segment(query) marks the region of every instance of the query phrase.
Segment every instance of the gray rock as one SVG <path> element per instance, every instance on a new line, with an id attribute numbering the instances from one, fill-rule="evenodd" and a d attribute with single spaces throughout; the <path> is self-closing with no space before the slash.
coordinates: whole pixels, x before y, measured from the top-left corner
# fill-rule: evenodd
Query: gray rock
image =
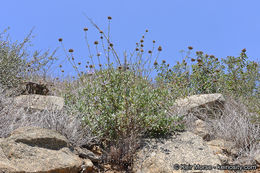
<path id="1" fill-rule="evenodd" d="M 152 173 L 173 172 L 178 171 L 173 168 L 175 164 L 182 165 L 180 164 L 187 165 L 193 165 L 197 164 L 202 165 L 216 166 L 221 164 L 220 160 L 217 156 L 213 154 L 213 152 L 204 142 L 201 138 L 193 133 L 189 132 L 183 132 L 176 136 L 175 136 L 170 139 L 165 139 L 160 141 L 156 140 L 150 140 L 146 141 L 147 145 L 140 150 L 137 154 L 137 156 L 134 162 L 134 172 L 141 173 Z M 211 169 L 213 170 L 203 171 L 204 172 L 220 172 L 222 171 Z M 188 170 L 192 172 L 196 170 Z"/>
<path id="2" fill-rule="evenodd" d="M 50 96 L 38 95 L 34 94 L 32 95 L 21 95 L 14 98 L 14 102 L 17 106 L 21 106 L 21 107 L 33 109 L 40 110 L 60 110 L 63 108 L 64 104 L 64 99 L 61 97 L 54 96 Z"/>
<path id="3" fill-rule="evenodd" d="M 85 158 L 84 161 L 76 155 L 67 147 L 68 143 L 65 137 L 54 131 L 46 129 L 36 128 L 30 127 L 26 127 L 15 130 L 8 138 L 0 139 L 0 171 L 5 172 L 4 171 L 12 173 L 32 172 L 37 173 L 79 173 L 82 169 L 83 164 L 87 170 L 91 170 L 91 161 Z"/>
<path id="4" fill-rule="evenodd" d="M 169 109 L 172 110 L 168 113 L 175 115 L 173 114 L 182 114 L 184 115 L 193 112 L 195 116 L 196 116 L 200 119 L 205 120 L 205 118 L 215 118 L 214 116 L 224 110 L 224 106 L 225 100 L 222 94 L 214 93 L 216 94 L 207 94 L 195 95 L 184 98 L 176 99 L 175 104 Z M 208 117 L 206 117 L 202 115 L 206 115 Z"/>

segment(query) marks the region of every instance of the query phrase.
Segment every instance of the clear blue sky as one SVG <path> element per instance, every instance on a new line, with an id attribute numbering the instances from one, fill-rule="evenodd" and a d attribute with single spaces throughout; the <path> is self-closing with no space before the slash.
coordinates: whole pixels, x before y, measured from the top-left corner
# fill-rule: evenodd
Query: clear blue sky
<path id="1" fill-rule="evenodd" d="M 135 43 L 139 41 L 146 28 L 149 32 L 145 41 L 150 43 L 154 39 L 163 49 L 160 57 L 172 65 L 181 60 L 182 56 L 179 50 L 187 50 L 188 46 L 194 46 L 194 52 L 200 50 L 206 53 L 215 55 L 216 57 L 223 58 L 227 56 L 238 56 L 242 48 L 246 48 L 249 59 L 259 62 L 260 48 L 260 0 L 165 0 L 161 1 L 155 0 L 83 0 L 10 0 L 6 1 L 1 1 L 0 10 L 1 21 L 0 26 L 0 30 L 10 27 L 10 33 L 12 40 L 22 40 L 31 29 L 35 26 L 34 35 L 37 36 L 33 39 L 34 49 L 45 50 L 49 48 L 54 49 L 60 46 L 57 38 L 63 38 L 66 49 L 73 48 L 75 51 L 75 56 L 81 58 L 81 63 L 88 54 L 84 38 L 83 27 L 89 27 L 90 43 L 93 43 L 99 36 L 95 30 L 83 14 L 84 13 L 92 19 L 102 28 L 106 31 L 107 25 L 107 16 L 112 16 L 111 34 L 113 43 L 122 58 L 123 50 L 133 50 L 135 47 Z M 61 60 L 66 57 L 61 48 L 56 55 Z M 65 65 L 66 71 L 73 71 L 71 65 Z M 151 48 L 151 44 L 146 44 L 147 46 Z"/>

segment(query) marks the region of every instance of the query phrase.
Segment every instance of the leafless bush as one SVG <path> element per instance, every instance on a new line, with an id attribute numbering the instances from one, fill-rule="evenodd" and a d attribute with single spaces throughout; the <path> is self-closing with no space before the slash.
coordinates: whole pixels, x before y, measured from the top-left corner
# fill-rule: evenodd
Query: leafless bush
<path id="1" fill-rule="evenodd" d="M 4 100 L 4 108 L 0 110 L 0 137 L 6 137 L 14 130 L 20 127 L 31 126 L 50 129 L 54 130 L 58 132 L 67 137 L 70 143 L 74 146 L 79 145 L 83 145 L 94 140 L 95 138 L 91 136 L 87 128 L 81 126 L 81 119 L 82 118 L 68 115 L 65 109 L 58 111 L 50 111 L 46 110 L 42 111 L 33 111 L 18 107 L 12 103 L 12 98 L 8 98 L 2 99 L 3 97 L 0 93 L 0 99 Z"/>
<path id="2" fill-rule="evenodd" d="M 234 146 L 240 150 L 238 154 L 237 160 L 239 163 L 239 159 L 246 157 L 248 162 L 252 161 L 254 156 L 259 152 L 260 146 L 259 139 L 260 141 L 260 126 L 256 124 L 252 123 L 252 118 L 253 114 L 248 112 L 247 108 L 240 102 L 232 99 L 232 97 L 226 97 L 226 103 L 224 113 L 221 117 L 211 121 L 208 125 L 209 132 L 218 137 L 219 137 L 228 141 L 231 141 L 236 145 Z"/>

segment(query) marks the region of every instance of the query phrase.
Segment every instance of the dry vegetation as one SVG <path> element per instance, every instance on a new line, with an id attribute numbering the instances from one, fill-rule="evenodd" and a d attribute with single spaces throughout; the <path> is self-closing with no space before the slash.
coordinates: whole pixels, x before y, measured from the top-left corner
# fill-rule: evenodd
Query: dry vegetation
<path id="1" fill-rule="evenodd" d="M 164 60 L 158 64 L 158 58 L 162 49 L 161 45 L 156 48 L 153 40 L 153 48 L 149 50 L 144 50 L 144 42 L 146 31 L 129 57 L 125 56 L 122 64 L 109 35 L 111 17 L 108 17 L 109 25 L 107 35 L 90 20 L 100 34 L 100 39 L 94 42 L 95 51 L 91 51 L 87 35 L 88 28 L 84 28 L 85 36 L 90 58 L 85 65 L 86 69 L 94 70 L 95 74 L 89 75 L 84 72 L 81 62 L 76 63 L 76 58 L 73 54 L 73 49 L 65 50 L 62 38 L 58 39 L 64 49 L 67 59 L 78 73 L 77 80 L 66 80 L 49 77 L 47 72 L 54 60 L 55 51 L 49 55 L 49 51 L 41 55 L 37 52 L 32 55 L 33 59 L 28 59 L 29 55 L 24 48 L 29 39 L 31 34 L 20 44 L 10 42 L 2 33 L 0 43 L 0 137 L 6 137 L 15 129 L 22 126 L 34 126 L 52 129 L 56 130 L 67 137 L 73 146 L 82 145 L 92 142 L 102 145 L 105 153 L 103 161 L 117 164 L 123 169 L 130 169 L 134 154 L 139 145 L 139 140 L 142 135 L 157 136 L 167 135 L 183 129 L 193 123 L 183 123 L 183 117 L 178 115 L 167 116 L 166 111 L 173 103 L 176 98 L 194 94 L 213 93 L 222 93 L 227 100 L 223 114 L 220 118 L 207 122 L 209 131 L 216 136 L 233 141 L 241 151 L 237 159 L 248 157 L 248 163 L 256 153 L 259 142 L 260 136 L 259 63 L 247 60 L 246 49 L 242 50 L 239 57 L 228 57 L 221 61 L 213 55 L 207 55 L 200 51 L 196 52 L 195 58 L 191 57 L 193 47 L 188 47 L 187 55 L 183 61 L 178 63 L 172 67 Z M 28 79 L 35 82 L 41 81 L 47 83 L 52 95 L 64 97 L 66 106 L 60 111 L 38 111 L 32 112 L 15 106 L 12 101 L 14 95 L 21 82 Z M 157 70 L 156 85 L 151 84 L 149 75 L 152 70 Z M 103 51 L 107 64 L 101 64 L 101 51 Z M 96 66 L 92 58 L 97 58 L 99 62 Z M 61 72 L 65 72 L 61 64 Z M 148 62 L 150 68 L 145 68 Z M 187 65 L 190 59 L 191 66 Z M 132 61 L 135 56 L 136 60 Z"/>

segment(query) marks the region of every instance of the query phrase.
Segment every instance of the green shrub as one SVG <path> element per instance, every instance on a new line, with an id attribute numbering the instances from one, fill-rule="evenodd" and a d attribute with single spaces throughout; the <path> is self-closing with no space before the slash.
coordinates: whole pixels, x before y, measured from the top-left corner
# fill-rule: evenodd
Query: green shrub
<path id="1" fill-rule="evenodd" d="M 182 127 L 175 124 L 180 118 L 173 116 L 166 116 L 167 110 L 173 103 L 173 100 L 169 99 L 169 93 L 167 89 L 152 88 L 150 82 L 141 77 L 137 77 L 133 72 L 129 71 L 117 70 L 112 68 L 110 69 L 99 71 L 83 85 L 85 86 L 79 90 L 77 96 L 69 95 L 65 96 L 66 103 L 69 104 L 73 103 L 74 109 L 80 112 L 80 114 L 84 116 L 83 120 L 92 130 L 95 135 L 113 140 L 117 140 L 119 138 L 129 136 L 127 135 L 134 132 L 137 133 L 144 133 L 152 135 L 157 135 L 159 134 L 164 135 Z"/>

